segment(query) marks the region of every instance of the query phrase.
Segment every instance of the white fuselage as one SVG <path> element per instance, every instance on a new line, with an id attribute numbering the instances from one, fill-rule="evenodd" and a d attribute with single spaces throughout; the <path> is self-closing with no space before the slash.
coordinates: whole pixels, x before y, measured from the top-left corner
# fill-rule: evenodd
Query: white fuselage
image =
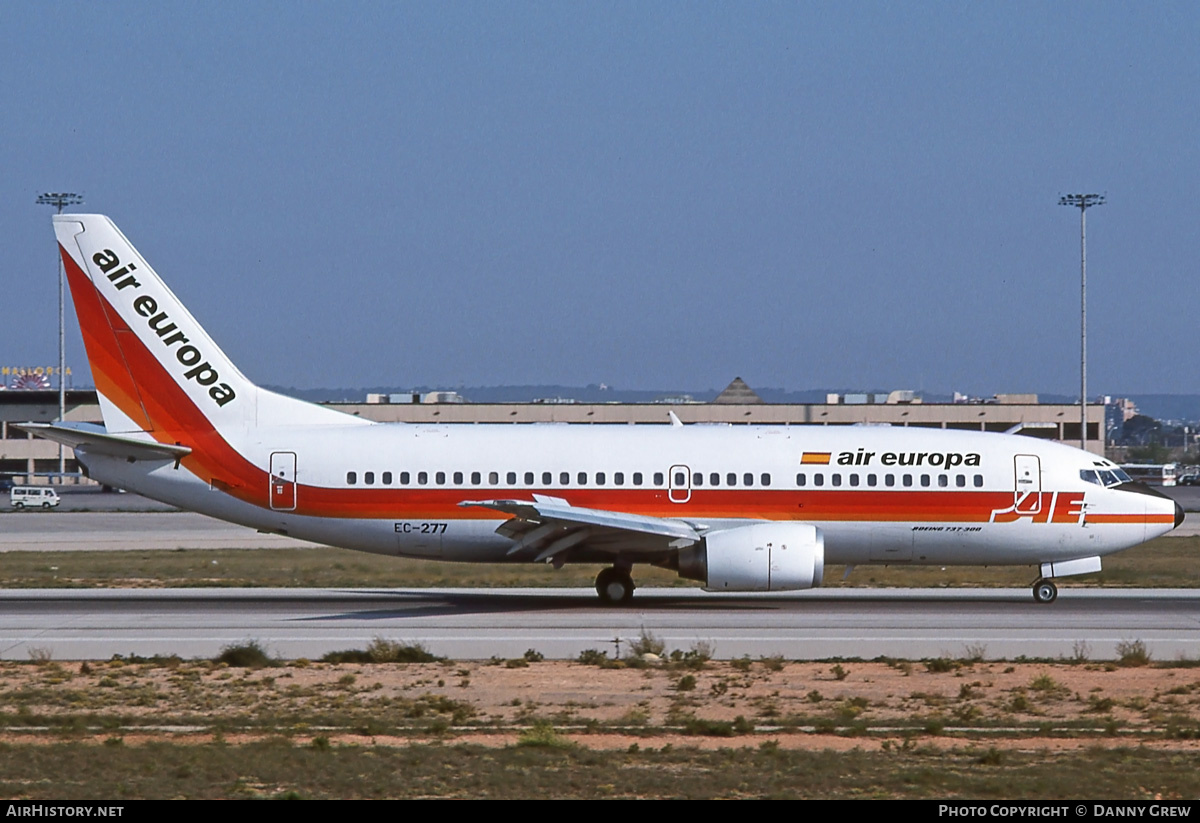
<path id="1" fill-rule="evenodd" d="M 227 495 L 220 481 L 202 482 L 185 465 L 135 463 L 81 454 L 93 477 L 176 505 L 247 525 L 326 544 L 386 554 L 474 561 L 504 561 L 513 541 L 494 532 L 505 516 L 457 504 L 483 497 L 524 500 L 535 494 L 560 498 L 573 505 L 684 521 L 711 529 L 748 521 L 796 521 L 814 524 L 823 531 L 828 563 L 1032 564 L 1105 554 L 1135 545 L 1173 528 L 1174 503 L 1162 497 L 1085 482 L 1080 473 L 1104 462 L 1087 452 L 1031 437 L 867 426 L 833 427 L 706 426 L 441 425 L 376 424 L 345 427 L 280 427 L 227 433 L 231 445 L 261 471 L 256 477 L 231 477 L 230 484 L 268 482 L 273 463 L 292 473 L 286 493 L 263 492 L 263 506 Z"/>

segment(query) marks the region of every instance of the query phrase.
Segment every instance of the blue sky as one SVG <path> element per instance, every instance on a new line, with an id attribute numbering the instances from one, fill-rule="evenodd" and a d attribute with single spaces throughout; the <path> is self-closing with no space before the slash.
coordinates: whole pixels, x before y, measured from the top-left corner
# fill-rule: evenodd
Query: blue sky
<path id="1" fill-rule="evenodd" d="M 5 240 L 0 365 L 47 365 L 56 359 L 54 249 L 47 208 L 33 205 L 41 190 L 83 191 L 87 210 L 109 214 L 246 374 L 259 382 L 293 386 L 562 384 L 674 389 L 719 388 L 739 374 L 753 386 L 921 389 L 942 392 L 1078 392 L 1079 212 L 1056 205 L 1060 193 L 1103 191 L 1109 203 L 1089 212 L 1089 381 L 1093 393 L 1200 392 L 1196 338 L 1200 150 L 1200 7 L 1193 3 L 127 3 L 15 2 L 0 5 L 0 225 Z M 87 383 L 79 333 L 70 333 L 67 360 Z"/>

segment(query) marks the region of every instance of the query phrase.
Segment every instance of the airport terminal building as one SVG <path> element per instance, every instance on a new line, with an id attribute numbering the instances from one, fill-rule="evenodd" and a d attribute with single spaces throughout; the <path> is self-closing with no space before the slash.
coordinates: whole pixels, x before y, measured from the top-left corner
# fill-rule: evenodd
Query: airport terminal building
<path id="1" fill-rule="evenodd" d="M 540 402 L 518 403 L 470 403 L 441 392 L 426 397 L 371 395 L 372 402 L 326 404 L 333 408 L 377 422 L 461 424 L 497 423 L 514 424 L 670 425 L 672 412 L 685 424 L 778 425 L 884 425 L 996 432 L 1017 431 L 1021 434 L 1079 444 L 1080 412 L 1077 404 L 1039 404 L 1035 395 L 998 395 L 985 402 L 925 403 L 903 391 L 887 395 L 831 395 L 825 403 L 793 404 L 767 404 L 737 379 L 711 403 L 696 403 L 679 397 L 678 402 L 628 403 Z M 59 444 L 33 437 L 9 425 L 22 422 L 52 422 L 58 419 L 58 392 L 50 390 L 0 390 L 0 480 L 15 482 L 90 482 L 78 477 L 78 468 L 70 449 L 66 449 L 65 476 L 59 478 Z M 66 392 L 66 421 L 103 423 L 95 390 L 71 390 Z M 1088 450 L 1104 455 L 1106 447 L 1105 405 L 1088 404 Z"/>

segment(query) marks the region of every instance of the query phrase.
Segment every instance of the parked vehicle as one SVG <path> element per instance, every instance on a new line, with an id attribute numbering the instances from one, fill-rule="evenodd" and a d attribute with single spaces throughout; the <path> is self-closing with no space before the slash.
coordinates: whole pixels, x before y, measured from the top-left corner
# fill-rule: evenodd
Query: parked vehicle
<path id="1" fill-rule="evenodd" d="M 55 489 L 44 486 L 31 487 L 27 486 L 14 486 L 10 492 L 10 504 L 17 509 L 23 509 L 27 507 L 40 507 L 46 509 L 56 507 L 62 502 Z"/>
<path id="2" fill-rule="evenodd" d="M 1123 464 L 1121 467 L 1132 480 L 1149 485 L 1155 485 L 1167 487 L 1174 487 L 1177 483 L 1179 463 L 1169 463 L 1165 464 Z"/>

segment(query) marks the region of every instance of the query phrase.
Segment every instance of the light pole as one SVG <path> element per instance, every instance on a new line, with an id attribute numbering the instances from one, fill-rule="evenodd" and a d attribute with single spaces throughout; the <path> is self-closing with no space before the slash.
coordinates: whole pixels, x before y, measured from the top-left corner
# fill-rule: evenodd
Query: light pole
<path id="1" fill-rule="evenodd" d="M 1105 195 L 1095 194 L 1069 194 L 1060 196 L 1059 205 L 1076 207 L 1080 210 L 1081 218 L 1081 401 L 1081 427 L 1080 438 L 1081 448 L 1086 450 L 1087 434 L 1087 382 L 1086 335 L 1087 331 L 1086 304 L 1086 210 L 1091 207 L 1103 205 L 1106 201 Z"/>
<path id="2" fill-rule="evenodd" d="M 58 302 L 59 364 L 58 368 L 59 390 L 59 422 L 63 422 L 65 415 L 65 340 L 64 301 L 65 279 L 61 256 L 56 255 L 58 275 Z M 40 205 L 51 205 L 56 207 L 58 215 L 62 213 L 64 207 L 83 204 L 82 194 L 60 192 L 49 192 L 38 195 L 36 203 Z M 59 483 L 62 484 L 65 473 L 65 446 L 59 444 Z"/>

